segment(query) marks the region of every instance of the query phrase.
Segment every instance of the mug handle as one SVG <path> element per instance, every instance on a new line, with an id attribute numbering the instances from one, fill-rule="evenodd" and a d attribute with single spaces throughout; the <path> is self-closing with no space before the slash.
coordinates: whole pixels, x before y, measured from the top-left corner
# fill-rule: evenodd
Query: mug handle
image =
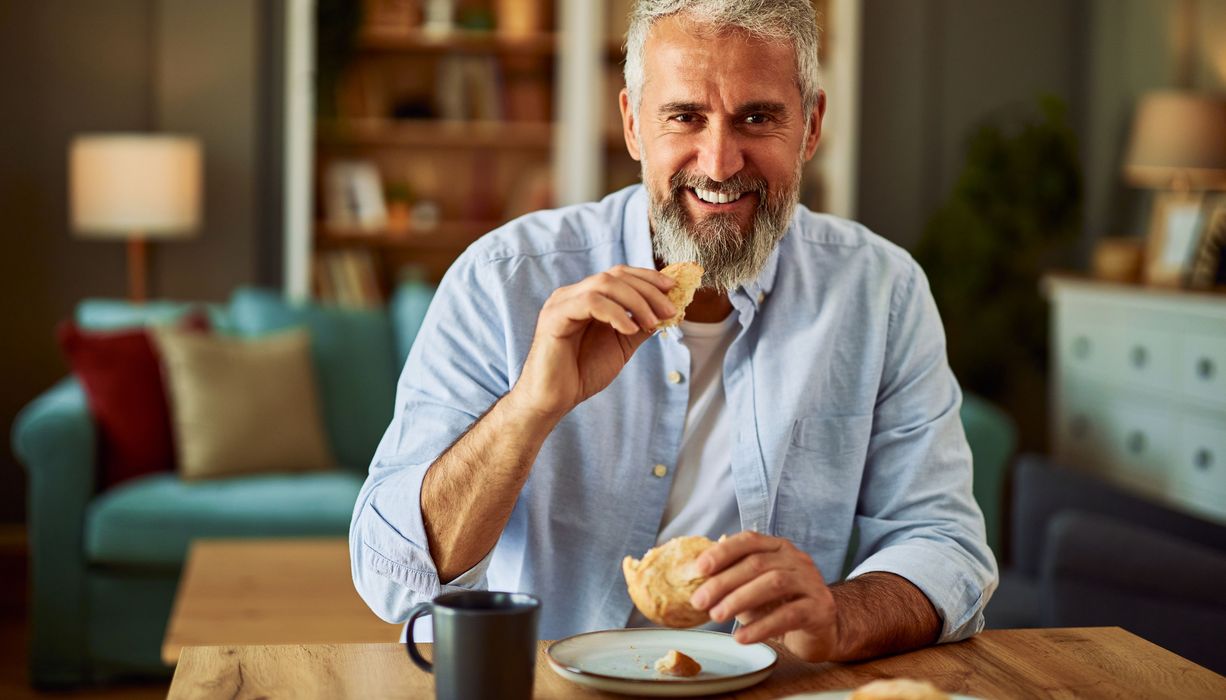
<path id="1" fill-rule="evenodd" d="M 408 654 L 414 664 L 427 673 L 433 673 L 433 664 L 421 655 L 415 644 L 413 630 L 415 622 L 422 616 L 432 614 L 432 602 L 422 602 L 413 608 L 407 623 L 406 636 L 406 646 Z"/>

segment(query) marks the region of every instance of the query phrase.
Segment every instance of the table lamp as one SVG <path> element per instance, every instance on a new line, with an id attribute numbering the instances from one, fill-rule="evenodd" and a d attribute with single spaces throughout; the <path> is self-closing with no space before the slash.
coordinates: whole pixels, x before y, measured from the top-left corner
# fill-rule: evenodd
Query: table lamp
<path id="1" fill-rule="evenodd" d="M 134 302 L 146 299 L 146 240 L 151 239 L 185 238 L 193 235 L 199 225 L 202 175 L 202 149 L 198 139 L 176 134 L 79 134 L 71 142 L 69 155 L 71 226 L 78 238 L 127 239 L 129 296 Z"/>
<path id="2" fill-rule="evenodd" d="M 1226 99 L 1186 91 L 1159 91 L 1144 95 L 1137 104 L 1124 172 L 1126 180 L 1136 187 L 1182 191 L 1226 190 Z"/>

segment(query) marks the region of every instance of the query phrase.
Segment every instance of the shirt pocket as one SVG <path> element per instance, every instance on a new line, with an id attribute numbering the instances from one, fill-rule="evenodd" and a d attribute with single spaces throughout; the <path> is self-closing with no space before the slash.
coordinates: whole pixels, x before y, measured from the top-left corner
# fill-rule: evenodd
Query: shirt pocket
<path id="1" fill-rule="evenodd" d="M 774 522 L 776 534 L 791 541 L 813 557 L 824 574 L 838 575 L 849 540 L 872 427 L 872 416 L 823 416 L 805 416 L 794 423 L 779 478 Z"/>

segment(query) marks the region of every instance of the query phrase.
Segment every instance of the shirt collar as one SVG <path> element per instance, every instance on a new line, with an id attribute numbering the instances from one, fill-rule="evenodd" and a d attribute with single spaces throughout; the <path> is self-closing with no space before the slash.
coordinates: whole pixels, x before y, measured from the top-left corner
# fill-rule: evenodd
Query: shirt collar
<path id="1" fill-rule="evenodd" d="M 626 204 L 623 226 L 623 242 L 627 262 L 629 266 L 655 269 L 655 261 L 651 242 L 647 192 L 645 186 L 638 185 Z M 735 290 L 731 296 L 734 306 L 739 307 L 738 298 L 744 298 L 756 311 L 773 289 L 778 266 L 779 248 L 778 243 L 757 278 Z M 785 236 L 791 235 L 798 224 L 799 204 L 793 215 Z"/>

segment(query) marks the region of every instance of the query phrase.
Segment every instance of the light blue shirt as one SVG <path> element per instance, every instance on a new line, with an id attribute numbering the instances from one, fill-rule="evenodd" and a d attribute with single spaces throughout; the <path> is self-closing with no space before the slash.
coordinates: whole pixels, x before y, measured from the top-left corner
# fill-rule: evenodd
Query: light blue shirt
<path id="1" fill-rule="evenodd" d="M 544 640 L 626 625 L 632 608 L 619 565 L 625 555 L 640 556 L 654 545 L 669 493 L 687 411 L 689 355 L 676 328 L 648 339 L 607 389 L 575 408 L 546 439 L 497 545 L 481 563 L 452 582 L 440 581 L 428 545 L 420 507 L 420 489 L 427 467 L 516 382 L 529 351 L 539 310 L 552 291 L 619 264 L 654 269 L 645 190 L 638 184 L 591 203 L 532 214 L 511 222 L 474 243 L 454 264 L 440 285 L 399 380 L 394 413 L 356 504 L 350 534 L 352 574 L 359 594 L 383 620 L 403 622 L 414 604 L 462 587 L 528 592 L 542 599 L 539 634 Z M 947 363 L 942 327 L 923 272 L 906 252 L 857 224 L 798 206 L 786 233 L 758 279 L 729 295 L 741 328 L 726 354 L 723 371 L 727 405 L 734 418 L 732 471 L 741 527 L 785 537 L 810 554 L 829 584 L 839 579 L 854 525 L 861 535 L 850 578 L 870 571 L 891 572 L 909 580 L 927 595 L 942 618 L 941 641 L 959 640 L 983 629 L 983 610 L 997 582 L 996 562 L 985 541 L 982 513 L 971 495 L 972 461 L 959 416 L 961 393 Z"/>

